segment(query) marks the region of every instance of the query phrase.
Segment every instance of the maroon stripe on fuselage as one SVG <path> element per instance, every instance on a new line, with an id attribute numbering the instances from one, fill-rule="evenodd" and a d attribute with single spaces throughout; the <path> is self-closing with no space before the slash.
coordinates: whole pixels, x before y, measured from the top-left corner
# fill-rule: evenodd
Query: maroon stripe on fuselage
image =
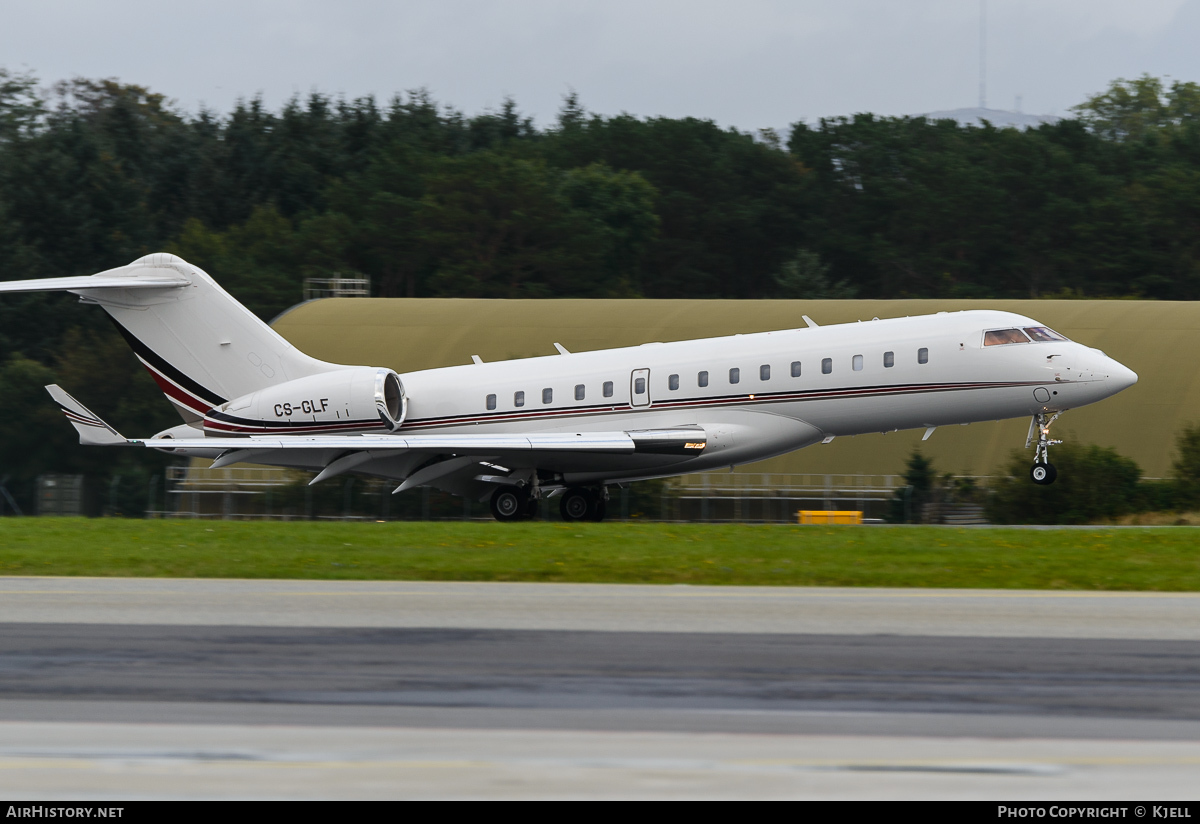
<path id="1" fill-rule="evenodd" d="M 768 393 L 750 393 L 673 401 L 656 401 L 648 407 L 634 407 L 625 403 L 524 411 L 406 420 L 404 429 L 442 428 L 466 424 L 537 420 L 576 416 L 587 417 L 604 414 L 633 412 L 649 408 L 658 409 L 678 409 L 751 405 L 803 401 L 831 400 L 860 397 L 887 397 L 897 395 L 1041 385 L 1046 382 L 979 382 L 926 384 L 862 387 Z"/>

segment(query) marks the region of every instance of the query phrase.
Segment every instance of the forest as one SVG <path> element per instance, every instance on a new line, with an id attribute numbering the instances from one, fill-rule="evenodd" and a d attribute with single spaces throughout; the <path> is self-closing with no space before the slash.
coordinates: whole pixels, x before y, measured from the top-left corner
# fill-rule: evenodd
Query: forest
<path id="1" fill-rule="evenodd" d="M 304 277 L 369 277 L 376 296 L 707 298 L 711 299 L 965 297 L 1129 298 L 1191 300 L 1200 299 L 1200 84 L 1147 77 L 1115 81 L 1057 123 L 1027 130 L 865 114 L 794 124 L 788 134 L 743 132 L 704 120 L 595 114 L 569 94 L 553 123 L 539 128 L 509 99 L 501 109 L 468 116 L 416 89 L 385 101 L 311 93 L 270 111 L 258 97 L 241 101 L 230 113 L 182 111 L 162 93 L 110 79 L 72 79 L 44 86 L 33 74 L 0 69 L 0 280 L 92 274 L 155 251 L 171 251 L 200 266 L 266 321 L 300 300 Z M 32 478 L 44 471 L 82 472 L 97 479 L 144 478 L 156 459 L 80 451 L 40 387 L 57 380 L 122 429 L 147 434 L 178 422 L 102 315 L 59 294 L 30 294 L 0 300 L 0 482 L 28 505 Z"/>

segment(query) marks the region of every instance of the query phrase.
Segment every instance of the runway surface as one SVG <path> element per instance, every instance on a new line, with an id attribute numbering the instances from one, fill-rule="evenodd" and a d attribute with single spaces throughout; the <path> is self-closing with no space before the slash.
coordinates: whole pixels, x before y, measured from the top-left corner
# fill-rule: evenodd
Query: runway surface
<path id="1" fill-rule="evenodd" d="M 424 583 L 0 578 L 0 795 L 7 797 L 771 797 L 1190 798 L 1200 788 L 1200 595 L 1154 594 Z"/>
<path id="2" fill-rule="evenodd" d="M 1200 593 L 1135 593 L 1054 591 L 741 587 L 440 582 L 367 582 L 85 578 L 0 578 L 0 622 L 302 627 L 358 627 L 685 632 L 877 634 L 881 633 L 973 637 L 1142 638 L 1200 641 Z"/>

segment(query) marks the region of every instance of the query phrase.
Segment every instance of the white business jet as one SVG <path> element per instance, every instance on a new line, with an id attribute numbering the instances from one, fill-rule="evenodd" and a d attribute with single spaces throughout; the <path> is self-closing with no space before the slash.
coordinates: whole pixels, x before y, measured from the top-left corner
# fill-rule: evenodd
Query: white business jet
<path id="1" fill-rule="evenodd" d="M 1098 350 L 1076 343 L 1028 317 L 997 311 L 968 311 L 819 327 L 804 315 L 804 328 L 577 353 L 557 345 L 557 356 L 447 367 L 401 374 L 385 367 L 328 364 L 301 353 L 222 289 L 207 273 L 171 254 L 154 254 L 97 275 L 0 283 L 0 291 L 66 290 L 105 310 L 186 423 L 144 439 L 126 439 L 56 385 L 46 387 L 87 445 L 143 447 L 210 459 L 218 467 L 241 461 L 315 471 L 314 483 L 350 471 L 400 481 L 396 492 L 425 485 L 490 501 L 493 516 L 503 521 L 532 517 L 541 499 L 559 497 L 562 515 L 569 520 L 602 520 L 609 486 L 757 461 L 846 435 L 923 428 L 927 439 L 937 426 L 1032 416 L 1026 447 L 1036 445 L 1031 480 L 1049 485 L 1057 475 L 1049 459 L 1051 425 L 1064 410 L 1100 401 L 1134 384 L 1138 375 Z"/>

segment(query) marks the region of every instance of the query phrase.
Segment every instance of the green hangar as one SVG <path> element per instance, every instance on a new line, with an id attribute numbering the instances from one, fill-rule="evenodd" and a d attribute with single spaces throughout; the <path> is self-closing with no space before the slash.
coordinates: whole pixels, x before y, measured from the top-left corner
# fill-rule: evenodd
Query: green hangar
<path id="1" fill-rule="evenodd" d="M 1177 432 L 1200 417 L 1200 365 L 1191 355 L 1200 352 L 1200 303 L 1182 302 L 1067 300 L 766 300 L 762 301 L 545 299 L 539 300 L 331 298 L 301 303 L 274 320 L 274 328 L 305 353 L 332 362 L 390 367 L 400 372 L 468 363 L 475 354 L 487 361 L 553 355 L 558 342 L 572 352 L 800 327 L 806 314 L 821 325 L 983 308 L 1017 312 L 1040 321 L 1072 339 L 1101 350 L 1138 373 L 1139 383 L 1111 399 L 1063 415 L 1055 426 L 1054 437 L 1109 446 L 1138 462 L 1147 477 L 1166 477 L 1170 471 Z M 844 438 L 739 469 L 775 473 L 899 474 L 914 447 L 931 457 L 939 471 L 968 475 L 998 474 L 1012 451 L 1024 447 L 1028 420 L 1007 421 L 940 428 L 923 444 L 920 430 Z"/>

